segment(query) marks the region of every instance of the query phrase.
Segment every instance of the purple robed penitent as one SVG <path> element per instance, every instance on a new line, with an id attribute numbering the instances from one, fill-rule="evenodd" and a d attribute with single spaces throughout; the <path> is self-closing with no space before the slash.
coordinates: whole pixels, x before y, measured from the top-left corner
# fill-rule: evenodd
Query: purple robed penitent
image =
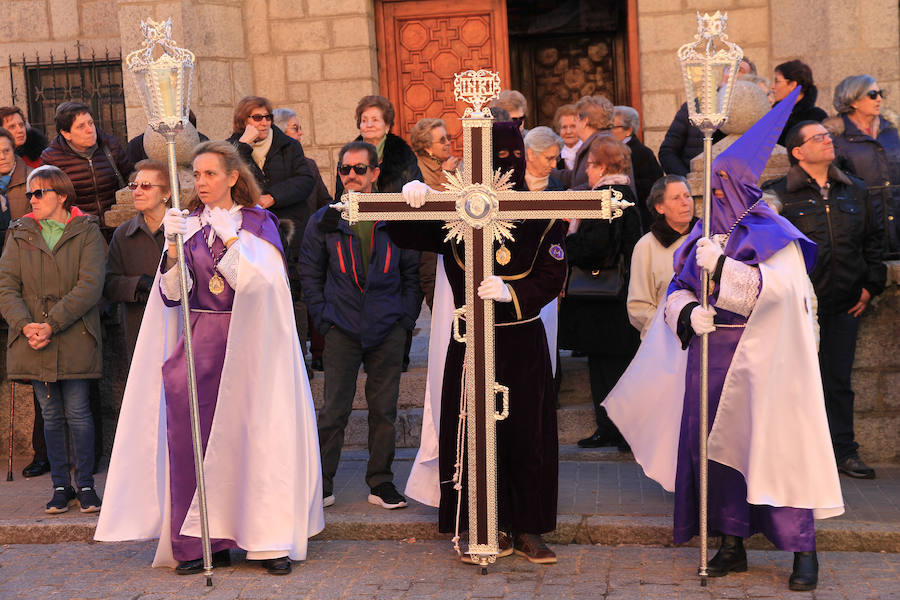
<path id="1" fill-rule="evenodd" d="M 209 282 L 215 272 L 214 257 L 221 257 L 227 249 L 217 235 L 211 247 L 206 244 L 211 229 L 207 224 L 187 240 L 184 247 L 186 267 L 194 282 L 189 299 L 202 446 L 205 453 L 216 408 L 235 293 L 226 280 L 224 291 L 217 295 L 209 291 Z M 173 354 L 163 363 L 171 501 L 171 533 L 173 556 L 178 561 L 194 560 L 202 556 L 201 542 L 199 538 L 179 534 L 196 490 L 196 479 L 192 443 L 184 341 L 182 336 Z M 271 229 L 263 229 L 264 212 L 242 209 L 242 229 L 280 248 L 280 240 L 266 235 Z M 236 547 L 232 540 L 213 539 L 210 544 L 213 552 Z M 177 307 L 181 301 L 171 301 L 163 295 L 164 304 Z"/>
<path id="2" fill-rule="evenodd" d="M 798 242 L 808 270 L 815 265 L 816 246 L 797 229 L 760 200 L 762 195 L 757 182 L 799 93 L 799 89 L 778 105 L 713 161 L 712 190 L 721 190 L 725 198 L 712 197 L 710 235 L 729 234 L 724 250 L 725 256 L 750 265 L 759 265 L 792 242 Z M 748 504 L 747 499 L 747 484 L 742 474 L 734 469 L 710 460 L 709 465 L 709 532 L 713 535 L 725 534 L 746 537 L 760 531 L 780 549 L 794 551 L 810 551 L 815 549 L 813 510 Z M 674 543 L 683 543 L 699 533 L 699 439 L 700 337 L 694 337 L 689 348 L 675 482 Z M 725 380 L 747 321 L 746 317 L 718 308 L 715 315 L 716 331 L 709 335 L 708 383 L 709 387 L 709 426 L 712 430 Z M 668 292 L 686 288 L 701 297 L 701 271 L 696 262 L 696 243 L 702 235 L 702 222 L 698 222 L 674 257 L 675 276 Z M 714 307 L 717 299 L 714 293 L 709 302 Z"/>

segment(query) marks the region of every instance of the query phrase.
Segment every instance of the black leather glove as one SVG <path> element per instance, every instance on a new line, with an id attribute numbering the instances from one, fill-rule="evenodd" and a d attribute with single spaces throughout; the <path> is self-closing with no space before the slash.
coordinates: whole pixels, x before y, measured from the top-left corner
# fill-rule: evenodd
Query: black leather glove
<path id="1" fill-rule="evenodd" d="M 145 274 L 140 276 L 137 283 L 135 293 L 135 301 L 144 304 L 146 304 L 149 298 L 150 291 L 152 290 L 153 278 Z"/>

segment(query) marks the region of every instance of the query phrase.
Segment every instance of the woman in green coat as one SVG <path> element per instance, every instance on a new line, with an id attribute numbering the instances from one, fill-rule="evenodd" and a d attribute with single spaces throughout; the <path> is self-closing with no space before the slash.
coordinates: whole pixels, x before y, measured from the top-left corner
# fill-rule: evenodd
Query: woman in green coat
<path id="1" fill-rule="evenodd" d="M 100 500 L 95 491 L 92 471 L 94 459 L 94 427 L 88 400 L 88 380 L 100 378 L 102 364 L 100 325 L 97 304 L 104 288 L 105 245 L 95 217 L 84 214 L 69 203 L 76 197 L 69 177 L 56 167 L 46 165 L 34 170 L 27 179 L 27 196 L 33 211 L 11 224 L 7 242 L 0 258 L 0 312 L 9 325 L 7 368 L 10 379 L 31 380 L 42 409 L 54 494 L 46 506 L 46 513 L 64 512 L 77 497 L 82 512 L 99 512 Z M 65 429 L 67 424 L 71 433 L 74 450 L 75 489 L 71 486 Z"/>

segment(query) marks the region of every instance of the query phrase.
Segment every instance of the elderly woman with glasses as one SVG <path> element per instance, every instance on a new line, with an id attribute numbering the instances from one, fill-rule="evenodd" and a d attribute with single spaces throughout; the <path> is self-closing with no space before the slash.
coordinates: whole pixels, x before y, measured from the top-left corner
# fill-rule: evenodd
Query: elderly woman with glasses
<path id="1" fill-rule="evenodd" d="M 827 112 L 816 106 L 817 88 L 814 84 L 812 71 L 808 65 L 798 60 L 791 60 L 775 66 L 771 89 L 770 101 L 777 104 L 783 100 L 795 89 L 799 87 L 801 91 L 786 124 L 779 137 L 778 143 L 785 146 L 787 133 L 798 123 L 809 120 L 821 122 L 827 117 Z"/>
<path id="2" fill-rule="evenodd" d="M 305 305 L 302 301 L 299 274 L 294 267 L 297 263 L 303 231 L 311 213 L 308 199 L 315 189 L 314 177 L 298 139 L 288 135 L 272 122 L 275 117 L 271 103 L 266 97 L 248 96 L 240 101 L 235 110 L 233 122 L 233 135 L 227 140 L 237 148 L 239 154 L 249 168 L 262 192 L 258 204 L 278 217 L 280 234 L 289 267 L 289 277 L 296 321 L 301 344 L 305 345 L 307 334 L 307 319 Z"/>
<path id="3" fill-rule="evenodd" d="M 128 186 L 132 192 L 137 215 L 119 226 L 114 232 L 110 243 L 106 266 L 106 281 L 103 295 L 112 302 L 122 302 L 125 306 L 125 328 L 129 357 L 133 354 L 145 307 L 152 288 L 153 279 L 165 245 L 162 223 L 170 196 L 170 186 L 167 166 L 159 161 L 143 160 L 136 164 L 136 174 Z"/>
<path id="4" fill-rule="evenodd" d="M 33 211 L 13 223 L 0 261 L 0 312 L 9 325 L 7 360 L 7 373 L 10 380 L 31 380 L 42 410 L 47 451 L 54 490 L 44 512 L 51 513 L 67 512 L 71 501 L 79 500 L 81 512 L 98 512 L 101 502 L 94 489 L 94 425 L 88 398 L 89 380 L 100 378 L 102 371 L 101 332 L 98 305 L 103 290 L 105 246 L 96 217 L 87 215 L 70 203 L 76 198 L 74 186 L 68 176 L 56 167 L 46 165 L 32 171 L 26 183 Z M 75 488 L 71 486 L 67 426 L 74 451 Z"/>
<path id="5" fill-rule="evenodd" d="M 410 142 L 413 150 L 418 158 L 418 165 L 423 176 L 423 181 L 433 189 L 442 190 L 446 179 L 444 175 L 444 171 L 454 172 L 460 164 L 460 158 L 452 155 L 452 140 L 442 119 L 428 117 L 419 120 L 410 132 Z"/>
<path id="6" fill-rule="evenodd" d="M 525 181 L 529 191 L 561 191 L 565 189 L 561 182 L 551 174 L 559 160 L 561 151 L 564 145 L 563 139 L 547 126 L 540 126 L 530 130 L 524 138 L 525 152 Z"/>
<path id="7" fill-rule="evenodd" d="M 863 179 L 869 188 L 869 197 L 874 215 L 883 225 L 885 234 L 884 245 L 886 258 L 900 258 L 900 139 L 896 125 L 881 114 L 884 92 L 873 77 L 865 74 L 846 77 L 835 89 L 833 104 L 839 115 L 825 120 L 823 124 L 834 136 L 836 163 L 839 167 Z"/>

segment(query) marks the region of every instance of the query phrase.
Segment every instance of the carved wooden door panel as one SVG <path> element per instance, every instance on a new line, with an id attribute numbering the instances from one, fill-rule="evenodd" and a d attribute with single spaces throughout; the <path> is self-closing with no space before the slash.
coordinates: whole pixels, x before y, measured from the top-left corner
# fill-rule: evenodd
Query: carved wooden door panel
<path id="1" fill-rule="evenodd" d="M 455 2 L 440 0 L 410 1 L 376 1 L 376 26 L 381 93 L 392 101 L 396 110 L 393 132 L 407 140 L 411 128 L 423 117 L 443 118 L 454 141 L 454 153 L 461 153 L 461 126 L 458 118 L 467 106 L 453 100 L 453 78 L 455 73 L 468 69 L 489 69 L 499 72 L 504 87 L 509 87 L 509 63 L 505 0 L 462 0 Z"/>

